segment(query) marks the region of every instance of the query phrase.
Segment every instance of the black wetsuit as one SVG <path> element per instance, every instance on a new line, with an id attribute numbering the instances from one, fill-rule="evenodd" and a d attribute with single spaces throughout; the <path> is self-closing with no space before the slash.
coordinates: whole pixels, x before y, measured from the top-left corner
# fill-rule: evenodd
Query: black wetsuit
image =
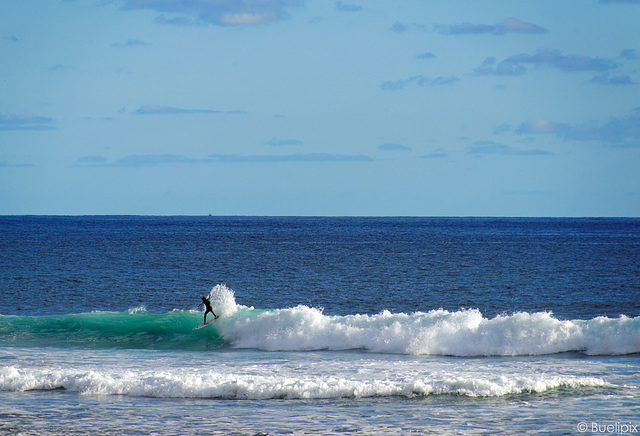
<path id="1" fill-rule="evenodd" d="M 217 316 L 213 310 L 209 299 L 205 299 L 207 300 L 203 300 L 203 303 L 201 303 L 198 307 L 202 305 L 203 304 L 205 305 L 206 310 L 204 314 L 204 323 L 206 323 L 206 319 L 207 315 L 209 312 L 213 314 L 216 319 L 217 317 Z"/>

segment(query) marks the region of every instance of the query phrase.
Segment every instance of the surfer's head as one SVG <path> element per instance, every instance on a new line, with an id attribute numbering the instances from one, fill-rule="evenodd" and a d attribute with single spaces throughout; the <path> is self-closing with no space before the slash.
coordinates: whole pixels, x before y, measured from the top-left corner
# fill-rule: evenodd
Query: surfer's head
<path id="1" fill-rule="evenodd" d="M 206 300 L 206 296 L 202 296 L 202 300 L 205 301 Z"/>

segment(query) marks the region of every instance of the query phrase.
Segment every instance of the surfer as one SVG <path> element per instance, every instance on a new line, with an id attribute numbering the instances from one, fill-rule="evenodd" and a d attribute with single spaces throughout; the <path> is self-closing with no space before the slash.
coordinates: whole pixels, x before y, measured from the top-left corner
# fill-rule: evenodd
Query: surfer
<path id="1" fill-rule="evenodd" d="M 213 310 L 211 306 L 210 299 L 204 296 L 202 296 L 202 303 L 197 306 L 198 308 L 204 304 L 206 309 L 206 310 L 204 314 L 204 324 L 206 324 L 206 321 L 207 315 L 210 311 L 214 316 L 214 319 L 217 319 L 218 317 Z"/>

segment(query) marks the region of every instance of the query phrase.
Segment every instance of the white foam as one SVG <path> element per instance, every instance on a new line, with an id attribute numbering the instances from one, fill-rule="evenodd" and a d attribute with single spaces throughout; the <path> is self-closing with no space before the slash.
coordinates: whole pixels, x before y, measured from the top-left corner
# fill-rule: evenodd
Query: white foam
<path id="1" fill-rule="evenodd" d="M 140 306 L 128 309 L 127 313 L 128 312 L 130 314 L 135 314 L 139 312 L 146 312 L 147 310 L 145 306 L 143 305 Z"/>
<path id="2" fill-rule="evenodd" d="M 425 355 L 485 356 L 492 355 L 506 356 L 551 354 L 572 351 L 610 355 L 640 352 L 640 317 L 634 318 L 623 316 L 616 318 L 601 317 L 590 320 L 558 320 L 550 312 L 528 313 L 523 312 L 486 319 L 478 310 L 463 310 L 452 312 L 440 309 L 428 312 L 404 313 L 393 314 L 387 311 L 372 315 L 326 316 L 321 310 L 304 306 L 266 311 L 237 306 L 234 314 L 218 324 L 219 333 L 236 347 L 275 351 L 364 349 L 374 352 Z"/>
<path id="3" fill-rule="evenodd" d="M 527 313 L 523 312 L 487 318 L 476 308 L 451 312 L 443 309 L 408 314 L 385 311 L 372 315 L 331 316 L 323 314 L 323 310 L 302 305 L 291 308 L 263 310 L 236 304 L 233 291 L 224 285 L 216 285 L 209 293 L 214 311 L 222 317 L 216 324 L 219 334 L 235 347 L 275 351 L 364 349 L 372 352 L 421 355 L 492 356 L 540 355 L 574 351 L 595 355 L 616 355 L 640 352 L 640 317 L 632 318 L 621 316 L 617 318 L 598 317 L 591 320 L 559 320 L 550 312 Z"/>
<path id="4" fill-rule="evenodd" d="M 218 284 L 211 289 L 209 296 L 214 312 L 221 316 L 229 316 L 235 314 L 240 306 L 235 303 L 234 291 L 223 284 Z"/>
<path id="5" fill-rule="evenodd" d="M 601 379 L 592 377 L 527 375 L 492 375 L 436 373 L 420 374 L 396 374 L 392 377 L 365 377 L 326 374 L 287 374 L 283 371 L 259 374 L 209 371 L 184 371 L 114 370 L 110 372 L 90 370 L 66 369 L 21 369 L 14 367 L 1 367 L 0 372 L 0 391 L 49 390 L 63 388 L 69 391 L 90 395 L 121 395 L 168 398 L 214 398 L 249 399 L 293 398 L 297 399 L 348 398 L 403 396 L 407 397 L 446 394 L 473 396 L 502 396 L 510 394 L 541 392 L 560 387 L 574 388 L 611 386 Z"/>

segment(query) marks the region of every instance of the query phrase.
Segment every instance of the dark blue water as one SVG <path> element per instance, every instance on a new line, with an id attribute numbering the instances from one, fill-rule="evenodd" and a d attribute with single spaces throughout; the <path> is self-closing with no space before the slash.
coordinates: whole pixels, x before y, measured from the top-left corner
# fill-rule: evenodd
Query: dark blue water
<path id="1" fill-rule="evenodd" d="M 291 307 L 300 304 L 324 308 L 326 314 L 372 314 L 385 309 L 394 312 L 426 311 L 439 308 L 455 311 L 461 308 L 477 308 L 488 318 L 500 313 L 551 311 L 560 319 L 586 319 L 602 315 L 640 315 L 640 219 L 383 218 L 205 217 L 0 217 L 0 314 L 39 315 L 87 312 L 97 310 L 121 311 L 140 306 L 157 313 L 192 307 L 215 283 L 223 283 L 235 290 L 237 303 L 263 308 Z"/>

